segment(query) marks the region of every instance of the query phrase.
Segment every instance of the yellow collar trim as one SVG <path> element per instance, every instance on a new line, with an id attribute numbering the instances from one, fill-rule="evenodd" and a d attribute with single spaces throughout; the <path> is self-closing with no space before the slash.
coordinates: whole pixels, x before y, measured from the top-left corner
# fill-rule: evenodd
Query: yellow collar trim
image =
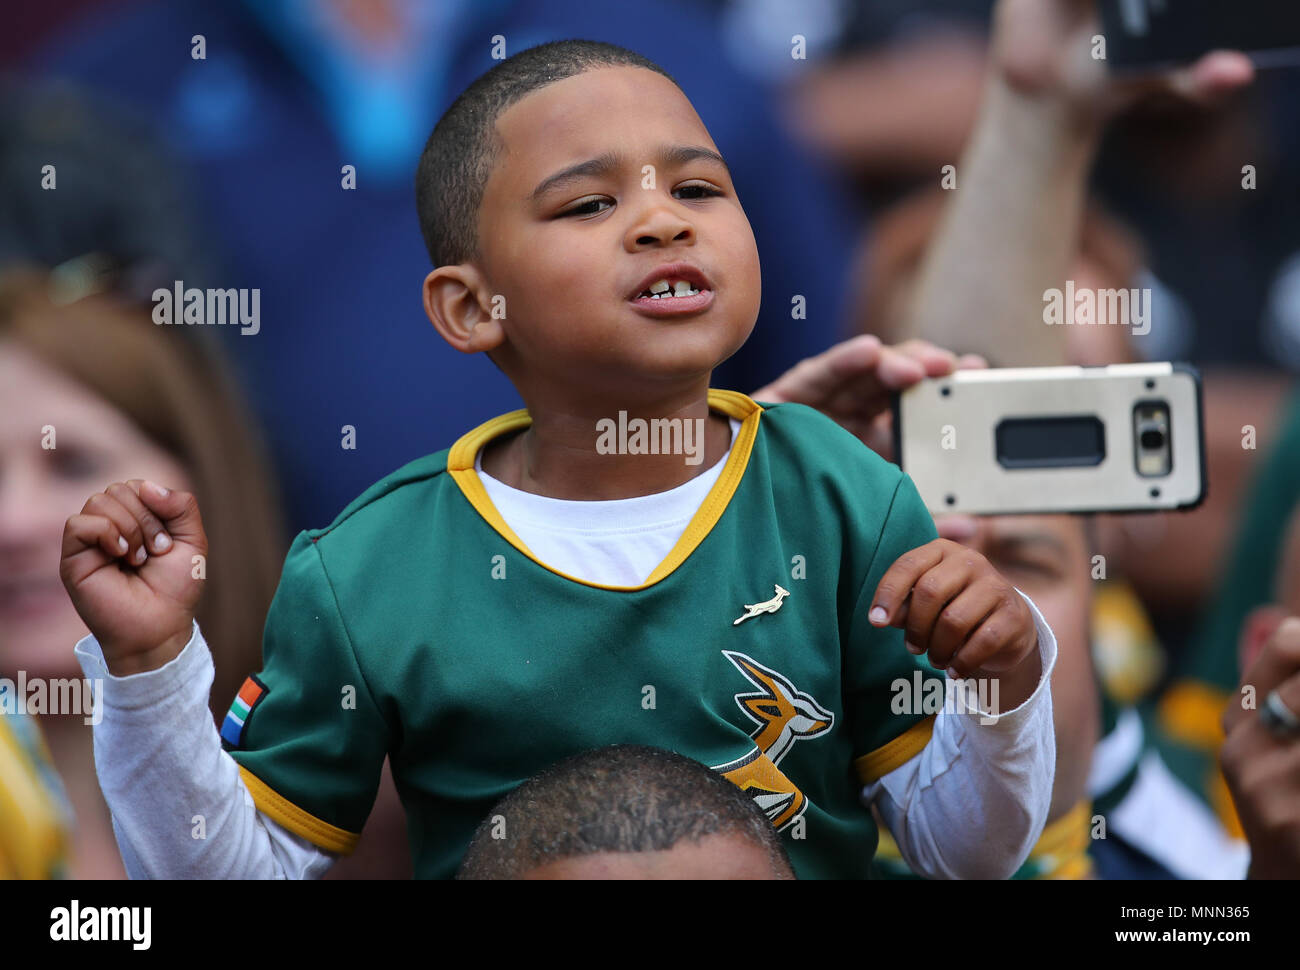
<path id="1" fill-rule="evenodd" d="M 679 540 L 643 584 L 635 586 L 617 586 L 594 583 L 565 573 L 539 560 L 508 525 L 490 500 L 483 484 L 475 469 L 475 461 L 482 448 L 493 439 L 530 426 L 531 418 L 526 410 L 517 410 L 490 420 L 462 436 L 449 450 L 447 470 L 466 498 L 489 525 L 519 551 L 537 564 L 562 577 L 589 587 L 617 591 L 636 591 L 650 587 L 673 572 L 705 538 L 724 512 L 743 476 L 756 438 L 762 407 L 741 392 L 710 389 L 707 396 L 710 408 L 742 422 L 730 455 L 719 476 Z"/>

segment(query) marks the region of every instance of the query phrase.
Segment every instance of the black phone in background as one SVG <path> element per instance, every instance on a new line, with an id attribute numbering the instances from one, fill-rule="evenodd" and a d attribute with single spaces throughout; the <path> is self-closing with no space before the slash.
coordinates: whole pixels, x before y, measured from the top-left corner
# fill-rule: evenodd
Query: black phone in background
<path id="1" fill-rule="evenodd" d="M 1113 69 L 1125 71 L 1155 70 L 1190 63 L 1211 50 L 1238 50 L 1249 54 L 1257 67 L 1300 66 L 1300 2 L 1296 0 L 1099 0 L 1102 28 L 1106 43 L 1106 61 Z"/>

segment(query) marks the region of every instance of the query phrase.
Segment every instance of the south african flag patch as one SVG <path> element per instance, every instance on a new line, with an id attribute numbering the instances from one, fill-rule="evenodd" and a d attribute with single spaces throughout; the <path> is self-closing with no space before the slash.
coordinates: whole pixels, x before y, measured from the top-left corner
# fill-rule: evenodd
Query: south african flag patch
<path id="1" fill-rule="evenodd" d="M 237 748 L 241 742 L 246 723 L 255 708 L 264 699 L 269 689 L 255 676 L 250 675 L 241 687 L 223 723 L 220 734 L 223 741 L 231 747 Z"/>

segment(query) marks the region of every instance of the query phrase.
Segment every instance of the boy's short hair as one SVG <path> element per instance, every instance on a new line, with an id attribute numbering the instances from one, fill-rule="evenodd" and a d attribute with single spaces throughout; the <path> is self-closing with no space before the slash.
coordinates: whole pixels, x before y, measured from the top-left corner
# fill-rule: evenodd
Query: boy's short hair
<path id="1" fill-rule="evenodd" d="M 631 853 L 667 851 L 684 840 L 695 842 L 712 835 L 735 835 L 765 849 L 774 877 L 794 878 L 793 868 L 774 826 L 749 794 L 707 766 L 673 752 L 652 747 L 626 744 L 606 746 L 570 757 L 540 772 L 498 802 L 479 826 L 457 873 L 457 879 L 513 879 L 549 862 L 599 853 Z M 504 819 L 504 838 L 500 837 L 499 819 Z"/>
<path id="2" fill-rule="evenodd" d="M 476 79 L 442 115 L 425 145 L 416 173 L 416 202 L 421 231 L 434 267 L 466 262 L 478 257 L 477 219 L 485 187 L 501 147 L 495 131 L 496 120 L 508 108 L 527 95 L 551 83 L 605 66 L 635 66 L 652 70 L 677 83 L 666 70 L 644 56 L 610 43 L 585 40 L 562 40 L 528 48 L 508 58 Z"/>

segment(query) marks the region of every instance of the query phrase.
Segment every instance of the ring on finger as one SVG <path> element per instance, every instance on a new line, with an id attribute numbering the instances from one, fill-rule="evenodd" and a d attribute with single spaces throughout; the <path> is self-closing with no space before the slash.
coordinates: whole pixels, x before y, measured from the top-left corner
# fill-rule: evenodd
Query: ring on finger
<path id="1" fill-rule="evenodd" d="M 1288 739 L 1300 737 L 1300 718 L 1282 699 L 1275 688 L 1268 693 L 1260 710 L 1260 719 L 1276 737 Z"/>

